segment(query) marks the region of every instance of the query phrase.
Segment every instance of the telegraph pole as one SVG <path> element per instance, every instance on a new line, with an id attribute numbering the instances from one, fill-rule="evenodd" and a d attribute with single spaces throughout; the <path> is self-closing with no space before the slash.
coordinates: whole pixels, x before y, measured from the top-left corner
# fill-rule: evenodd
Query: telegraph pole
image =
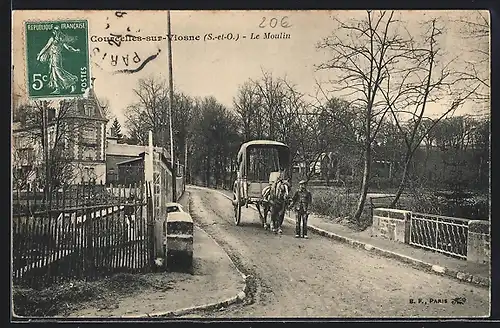
<path id="1" fill-rule="evenodd" d="M 172 168 L 172 196 L 173 202 L 177 202 L 176 193 L 176 177 L 177 177 L 175 164 L 174 151 L 173 129 L 172 118 L 172 110 L 174 94 L 173 91 L 173 83 L 172 60 L 171 32 L 170 9 L 167 12 L 168 36 L 167 40 L 168 52 L 168 62 L 169 84 L 169 114 L 170 136 L 170 153 Z"/>
<path id="2" fill-rule="evenodd" d="M 185 148 L 184 169 L 183 175 L 184 177 L 184 190 L 185 190 L 187 182 L 187 170 L 188 152 L 188 145 L 187 140 L 186 140 L 184 148 Z"/>
<path id="3" fill-rule="evenodd" d="M 41 103 L 42 107 L 42 127 L 43 147 L 45 163 L 45 198 L 47 206 L 51 206 L 51 172 L 50 167 L 51 165 L 49 149 L 48 124 L 48 103 L 44 99 Z"/>

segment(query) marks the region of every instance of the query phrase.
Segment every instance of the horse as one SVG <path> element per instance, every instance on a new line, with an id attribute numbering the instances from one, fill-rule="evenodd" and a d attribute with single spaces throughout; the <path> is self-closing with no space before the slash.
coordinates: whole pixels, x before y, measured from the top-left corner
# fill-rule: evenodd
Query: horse
<path id="1" fill-rule="evenodd" d="M 290 188 L 288 181 L 280 179 L 275 182 L 274 186 L 271 185 L 264 188 L 262 192 L 263 200 L 263 216 L 262 220 L 263 225 L 266 230 L 270 228 L 273 233 L 281 233 L 283 229 L 281 229 L 284 219 L 285 212 L 289 202 L 290 198 L 289 194 Z M 271 224 L 267 224 L 267 215 L 270 211 L 271 217 Z"/>

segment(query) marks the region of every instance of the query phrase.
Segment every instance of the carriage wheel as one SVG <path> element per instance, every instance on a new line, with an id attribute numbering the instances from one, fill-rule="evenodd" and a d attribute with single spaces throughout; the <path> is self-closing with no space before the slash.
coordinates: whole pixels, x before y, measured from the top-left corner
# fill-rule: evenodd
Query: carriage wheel
<path id="1" fill-rule="evenodd" d="M 235 194 L 233 200 L 235 216 L 234 218 L 235 220 L 235 224 L 238 226 L 240 223 L 241 219 L 241 215 L 242 207 L 239 198 L 238 200 Z"/>
<path id="2" fill-rule="evenodd" d="M 242 206 L 239 204 L 238 203 L 235 207 L 235 223 L 237 226 L 239 225 L 241 220 L 241 216 Z"/>

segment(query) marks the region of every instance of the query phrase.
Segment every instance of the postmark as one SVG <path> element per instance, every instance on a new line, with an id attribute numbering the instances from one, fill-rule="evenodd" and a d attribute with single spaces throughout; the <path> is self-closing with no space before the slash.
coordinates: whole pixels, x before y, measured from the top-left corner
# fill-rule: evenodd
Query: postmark
<path id="1" fill-rule="evenodd" d="M 260 42 L 285 41 L 293 39 L 289 29 L 293 26 L 290 15 L 264 16 L 254 22 L 252 32 L 241 32 L 236 29 L 221 32 L 215 31 L 199 31 L 199 33 L 185 33 L 181 31 L 168 35 L 167 28 L 147 32 L 138 26 L 140 20 L 134 18 L 133 13 L 121 11 L 116 11 L 107 16 L 104 25 L 95 30 L 101 33 L 90 35 L 91 55 L 95 64 L 100 68 L 113 74 L 130 74 L 139 72 L 159 56 L 169 40 L 174 43 L 183 42 L 195 43 L 200 42 L 216 43 L 221 42 Z"/>
<path id="2" fill-rule="evenodd" d="M 76 97 L 84 94 L 90 85 L 90 72 L 88 42 L 88 20 L 58 20 L 56 21 L 25 22 L 26 42 L 26 55 L 27 89 L 30 97 L 35 98 Z"/>
<path id="3" fill-rule="evenodd" d="M 156 35 L 141 36 L 141 27 L 136 27 L 139 20 L 135 19 L 130 13 L 123 11 L 117 11 L 107 16 L 104 26 L 98 26 L 98 31 L 103 31 L 103 34 L 94 34 L 90 36 L 91 54 L 94 63 L 100 68 L 113 74 L 127 74 L 136 73 L 142 70 L 148 64 L 159 56 L 162 50 L 157 42 L 164 40 L 165 30 L 164 36 L 157 32 Z M 143 43 L 142 41 L 146 41 L 149 45 Z"/>

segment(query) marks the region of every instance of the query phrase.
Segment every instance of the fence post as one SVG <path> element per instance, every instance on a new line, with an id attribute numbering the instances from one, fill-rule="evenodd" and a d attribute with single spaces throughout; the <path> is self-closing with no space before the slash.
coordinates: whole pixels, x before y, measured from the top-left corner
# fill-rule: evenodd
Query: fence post
<path id="1" fill-rule="evenodd" d="M 152 197 L 153 197 L 151 187 L 151 183 L 146 181 L 146 186 L 147 208 L 147 224 L 148 228 L 149 246 L 149 262 L 150 268 L 154 268 L 155 264 L 155 242 L 154 223 L 155 225 L 154 211 Z"/>
<path id="2" fill-rule="evenodd" d="M 91 262 L 93 262 L 92 253 L 92 227 L 91 225 L 92 219 L 91 217 L 92 211 L 89 207 L 85 212 L 86 217 L 85 220 L 84 226 L 85 226 L 86 235 L 86 239 L 85 262 L 85 267 L 86 277 L 90 277 L 92 273 L 92 267 Z"/>
<path id="3" fill-rule="evenodd" d="M 405 217 L 405 243 L 410 244 L 411 242 L 411 229 L 412 223 L 412 213 L 411 211 L 407 213 Z"/>
<path id="4" fill-rule="evenodd" d="M 49 282 L 53 278 L 51 275 L 51 270 L 53 255 L 52 242 L 51 242 L 54 234 L 55 228 L 52 221 L 51 208 L 52 204 L 46 199 L 46 209 L 45 213 L 46 217 L 40 220 L 40 229 L 38 229 L 40 238 L 39 241 L 39 247 L 41 255 L 40 258 L 44 266 L 46 266 L 47 272 L 46 270 L 45 282 Z M 48 225 L 45 227 L 45 223 Z M 35 265 L 34 270 L 37 266 Z"/>
<path id="5" fill-rule="evenodd" d="M 470 220 L 468 223 L 467 242 L 466 251 L 467 261 L 478 263 L 491 263 L 491 236 L 490 221 Z"/>

